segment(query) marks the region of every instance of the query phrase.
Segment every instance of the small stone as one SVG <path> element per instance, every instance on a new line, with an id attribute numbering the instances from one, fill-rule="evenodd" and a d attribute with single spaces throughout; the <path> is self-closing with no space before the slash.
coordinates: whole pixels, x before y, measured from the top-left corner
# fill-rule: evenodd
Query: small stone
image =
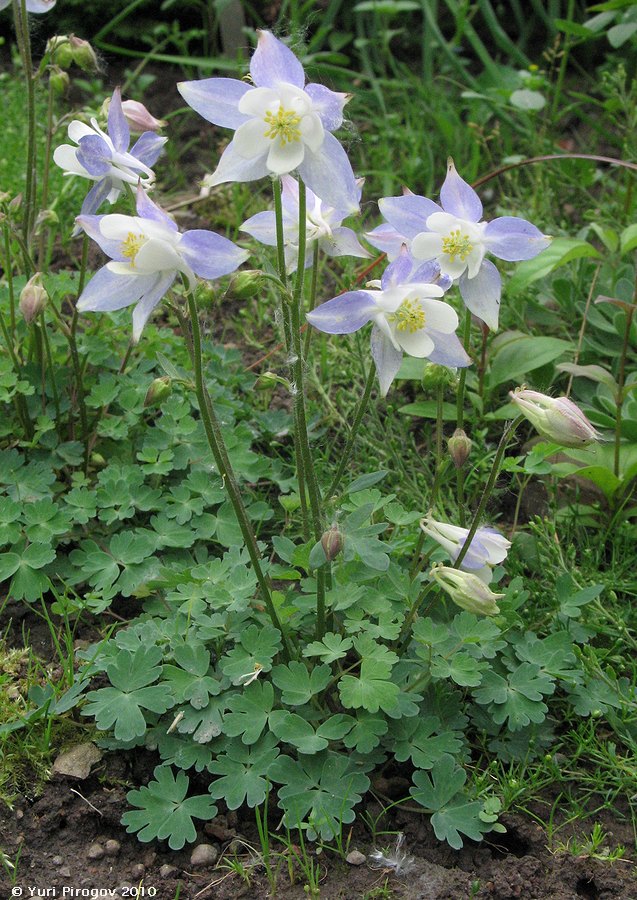
<path id="1" fill-rule="evenodd" d="M 190 864 L 194 867 L 200 867 L 211 866 L 215 864 L 219 855 L 218 851 L 213 845 L 207 844 L 201 844 L 194 848 L 190 858 Z"/>
<path id="2" fill-rule="evenodd" d="M 359 866 L 363 865 L 366 861 L 366 856 L 361 852 L 357 850 L 353 850 L 347 855 L 346 860 L 347 863 L 353 866 Z"/>
<path id="3" fill-rule="evenodd" d="M 159 874 L 161 878 L 167 878 L 171 876 L 177 872 L 177 867 L 169 864 L 163 864 L 159 870 Z"/>
<path id="4" fill-rule="evenodd" d="M 102 754 L 95 744 L 90 742 L 77 745 L 71 749 L 59 755 L 54 762 L 52 769 L 52 773 L 81 780 L 85 779 L 89 776 L 92 766 L 96 764 L 102 758 Z"/>
<path id="5" fill-rule="evenodd" d="M 119 841 L 114 839 L 110 839 L 106 841 L 104 849 L 107 856 L 116 856 L 119 854 L 121 846 Z"/>
<path id="6" fill-rule="evenodd" d="M 104 848 L 98 843 L 94 843 L 89 846 L 87 853 L 87 858 L 94 860 L 98 860 L 103 858 L 105 854 Z"/>
<path id="7" fill-rule="evenodd" d="M 60 876 L 66 878 L 70 878 L 71 876 L 71 871 L 69 866 L 63 866 L 60 870 Z"/>
<path id="8" fill-rule="evenodd" d="M 131 872 L 131 876 L 135 879 L 139 879 L 144 876 L 146 871 L 146 867 L 141 863 L 133 865 Z"/>
<path id="9" fill-rule="evenodd" d="M 63 864 L 63 857 L 58 855 L 54 855 L 51 860 L 51 864 L 57 867 L 62 866 Z"/>
<path id="10" fill-rule="evenodd" d="M 16 812 L 16 817 L 18 820 L 22 819 L 24 815 L 24 811 L 21 809 L 17 809 Z"/>

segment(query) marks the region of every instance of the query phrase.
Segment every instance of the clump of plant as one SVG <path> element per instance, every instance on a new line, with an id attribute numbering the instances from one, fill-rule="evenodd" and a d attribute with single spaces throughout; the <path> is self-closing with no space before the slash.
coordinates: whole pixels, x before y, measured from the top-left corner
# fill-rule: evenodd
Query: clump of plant
<path id="1" fill-rule="evenodd" d="M 272 790 L 288 827 L 324 842 L 338 836 L 372 786 L 384 800 L 408 799 L 429 816 L 436 835 L 456 849 L 499 828 L 500 797 L 467 778 L 476 732 L 500 760 L 531 758 L 551 743 L 550 712 L 567 703 L 583 717 L 625 702 L 627 686 L 582 663 L 581 647 L 591 636 L 577 619 L 601 590 L 561 574 L 542 634 L 528 629 L 523 615 L 528 593 L 520 577 L 507 579 L 505 565 L 511 542 L 490 521 L 489 500 L 524 415 L 554 447 L 582 448 L 597 441 L 599 433 L 572 400 L 522 388 L 512 393 L 512 413 L 467 504 L 467 476 L 475 452 L 465 419 L 474 334 L 483 341 L 498 327 L 503 278 L 491 258 L 524 264 L 529 283 L 539 270 L 528 268 L 547 255 L 546 275 L 584 247 L 552 242 L 528 220 L 508 214 L 485 221 L 481 199 L 449 160 L 438 202 L 411 192 L 379 201 L 385 221 L 366 236 L 381 253 L 352 290 L 322 302 L 321 256 L 372 256 L 344 219 L 358 211 L 363 186 L 336 136 L 348 96 L 306 81 L 301 63 L 284 43 L 263 30 L 250 64 L 251 81 L 213 78 L 179 85 L 184 100 L 210 122 L 235 131 L 206 187 L 271 178 L 274 209 L 252 215 L 242 230 L 274 250 L 274 265 L 234 276 L 242 296 L 275 289 L 286 368 L 268 377 L 290 395 L 291 461 L 262 458 L 272 422 L 262 415 L 252 425 L 234 389 L 252 390 L 202 338 L 200 299 L 250 255 L 228 238 L 200 228 L 183 231 L 149 194 L 163 142 L 150 119 L 141 117 L 142 134 L 132 146 L 128 113 L 116 89 L 104 123 L 74 120 L 53 159 L 68 174 L 94 182 L 75 224 L 84 234 L 80 276 L 67 291 L 62 276 L 36 275 L 30 250 L 34 237 L 34 193 L 27 197 L 20 232 L 6 219 L 7 248 L 19 248 L 9 268 L 10 323 L 2 326 L 10 359 L 6 389 L 18 415 L 29 460 L 7 449 L 6 552 L 0 556 L 0 570 L 15 596 L 39 600 L 55 577 L 66 587 L 56 598 L 56 611 L 105 610 L 117 596 L 144 601 L 144 611 L 99 644 L 79 654 L 88 664 L 62 703 L 65 709 L 80 699 L 110 748 L 153 747 L 162 759 L 149 784 L 131 792 L 123 823 L 142 840 L 167 839 L 175 849 L 196 838 L 195 821 L 215 818 L 221 800 L 230 809 L 263 804 Z M 416 372 L 434 398 L 436 427 L 430 490 L 407 506 L 379 490 L 387 471 L 347 476 L 366 410 L 387 395 L 405 367 Z M 316 334 L 351 334 L 372 325 L 363 393 L 332 470 L 317 463 L 305 388 Z M 116 312 L 133 305 L 132 339 L 121 361 L 77 313 Z M 146 324 L 164 299 L 179 331 L 156 339 Z M 65 373 L 52 366 L 48 331 L 53 323 L 69 348 Z M 444 452 L 444 395 L 450 384 L 455 392 L 456 430 Z M 379 768 L 405 774 L 401 798 L 384 796 Z M 87 281 L 88 239 L 97 243 L 109 260 Z M 187 771 L 206 772 L 207 792 L 192 796 Z M 15 314 L 14 268 L 23 276 L 21 323 Z M 282 524 L 273 507 L 277 490 L 290 519 Z M 89 690 L 88 678 L 101 671 L 110 684 Z M 538 456 L 516 460 L 518 472 L 531 472 Z M 472 397 L 483 403 L 490 383 L 481 378 Z M 55 474 L 44 463 L 46 449 L 61 459 Z M 565 350 L 541 344 L 548 364 Z M 267 500 L 252 487 L 260 478 L 268 483 Z M 109 210 L 114 202 L 130 204 L 126 213 Z M 103 376 L 86 388 L 94 366 Z M 64 502 L 50 496 L 56 479 Z M 25 510 L 20 503 L 31 490 L 34 502 Z M 447 512 L 453 495 L 458 520 Z"/>

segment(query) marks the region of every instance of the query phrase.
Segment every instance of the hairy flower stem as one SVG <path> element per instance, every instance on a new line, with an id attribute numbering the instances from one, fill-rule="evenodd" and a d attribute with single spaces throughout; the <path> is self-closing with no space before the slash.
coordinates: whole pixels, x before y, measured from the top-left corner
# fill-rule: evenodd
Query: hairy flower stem
<path id="1" fill-rule="evenodd" d="M 444 403 L 443 405 L 444 391 L 443 385 L 438 385 L 436 389 L 436 446 L 435 473 L 429 501 L 429 510 L 434 512 L 443 471 L 443 430 L 444 426 L 443 417 Z M 420 570 L 420 558 L 425 538 L 425 532 L 419 528 L 419 534 L 412 558 L 410 569 L 410 577 L 412 581 Z"/>
<path id="2" fill-rule="evenodd" d="M 466 538 L 453 565 L 454 568 L 459 568 L 470 547 L 472 541 L 480 524 L 487 503 L 491 495 L 500 470 L 503 458 L 510 439 L 518 426 L 525 417 L 521 415 L 508 423 L 502 435 L 496 452 L 488 479 L 483 491 Z"/>
<path id="3" fill-rule="evenodd" d="M 336 493 L 342 477 L 349 462 L 356 438 L 369 403 L 371 393 L 374 383 L 376 372 L 376 366 L 372 360 L 366 379 L 364 391 L 355 414 L 354 420 L 350 429 L 344 449 L 341 455 L 338 467 L 326 496 L 333 497 Z"/>
<path id="4" fill-rule="evenodd" d="M 15 394 L 14 401 L 18 415 L 21 420 L 25 435 L 30 441 L 33 437 L 34 429 L 29 413 L 25 396 L 22 394 Z M 10 333 L 5 321 L 4 317 L 0 311 L 0 326 L 15 373 L 19 379 L 21 375 L 21 365 L 15 351 Z"/>
<path id="5" fill-rule="evenodd" d="M 46 144 L 43 165 L 41 194 L 40 203 L 41 209 L 46 210 L 48 203 L 48 193 L 52 144 L 54 132 L 53 121 L 53 89 L 51 80 L 49 76 L 48 88 L 47 111 L 47 121 Z M 46 241 L 48 229 L 42 226 L 38 240 L 38 271 L 45 271 L 45 259 Z"/>
<path id="6" fill-rule="evenodd" d="M 310 293 L 308 311 L 314 310 L 316 303 L 318 279 L 320 254 L 318 244 L 318 242 L 315 247 L 313 260 Z M 314 329 L 308 328 L 306 332 L 304 346 L 304 358 L 307 359 L 309 352 L 310 345 Z"/>
<path id="7" fill-rule="evenodd" d="M 622 345 L 617 382 L 617 405 L 614 440 L 614 475 L 619 478 L 620 466 L 620 451 L 622 423 L 625 377 L 626 377 L 625 367 L 632 324 L 635 310 L 634 305 L 626 310 L 626 320 Z M 637 302 L 637 287 L 635 293 L 635 302 Z"/>
<path id="8" fill-rule="evenodd" d="M 310 509 L 311 529 L 315 542 L 320 541 L 322 533 L 321 498 L 309 443 L 305 397 L 303 344 L 300 331 L 303 302 L 307 229 L 306 228 L 306 190 L 304 182 L 299 177 L 299 228 L 298 261 L 295 286 L 290 318 L 295 389 L 294 397 L 295 429 L 298 439 L 303 480 L 307 487 Z M 319 567 L 316 572 L 317 592 L 317 606 L 316 639 L 321 640 L 325 632 L 326 620 L 325 597 L 325 572 L 323 567 Z"/>
<path id="9" fill-rule="evenodd" d="M 278 629 L 282 636 L 284 660 L 289 661 L 290 657 L 288 642 L 273 602 L 269 583 L 264 573 L 261 563 L 261 553 L 251 524 L 242 499 L 239 486 L 227 452 L 220 424 L 215 412 L 213 403 L 204 381 L 201 335 L 196 302 L 191 291 L 187 291 L 192 341 L 192 360 L 195 376 L 195 388 L 201 417 L 207 439 L 219 473 L 222 477 L 240 527 L 243 537 L 259 586 L 262 598 L 273 625 Z"/>
<path id="10" fill-rule="evenodd" d="M 15 334 L 16 324 L 16 309 L 15 294 L 13 280 L 13 270 L 11 254 L 11 244 L 9 226 L 5 223 L 3 227 L 5 256 L 4 269 L 4 273 L 7 279 L 10 308 L 10 331 L 12 338 Z"/>
<path id="11" fill-rule="evenodd" d="M 75 331 L 73 325 L 69 326 L 54 302 L 50 302 L 49 307 L 53 312 L 68 342 L 76 387 L 76 396 L 81 428 L 82 440 L 84 447 L 84 473 L 88 473 L 90 431 L 87 410 L 85 400 L 85 393 L 83 377 L 84 370 L 78 350 Z M 70 425 L 73 419 L 70 415 Z"/>
<path id="12" fill-rule="evenodd" d="M 456 496 L 459 514 L 460 525 L 465 528 L 466 520 L 464 494 L 464 482 L 465 478 L 464 467 L 459 467 L 456 472 Z M 462 429 L 464 424 L 464 409 L 465 389 L 467 369 L 463 367 L 460 372 L 457 395 L 457 404 L 456 429 Z M 463 337 L 463 345 L 466 352 L 469 354 L 471 326 L 471 312 L 467 309 L 465 319 Z"/>
<path id="13" fill-rule="evenodd" d="M 35 89 L 28 21 L 26 6 L 26 0 L 13 0 L 13 7 L 15 27 L 19 50 L 23 66 L 27 92 L 27 119 L 28 127 L 27 136 L 25 201 L 23 223 L 23 235 L 25 243 L 28 246 L 35 216 L 36 164 L 36 149 L 35 130 L 36 126 L 35 101 Z"/>

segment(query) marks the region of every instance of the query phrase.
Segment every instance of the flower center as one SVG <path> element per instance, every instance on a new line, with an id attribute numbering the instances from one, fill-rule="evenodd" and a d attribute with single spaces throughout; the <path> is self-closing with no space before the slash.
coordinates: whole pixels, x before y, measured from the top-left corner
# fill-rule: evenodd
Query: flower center
<path id="1" fill-rule="evenodd" d="M 137 254 L 146 240 L 145 236 L 131 232 L 130 231 L 121 244 L 121 252 L 126 258 L 130 259 L 131 265 L 133 265 Z"/>
<path id="2" fill-rule="evenodd" d="M 460 229 L 454 229 L 447 236 L 442 238 L 442 246 L 443 252 L 449 256 L 449 262 L 454 263 L 457 256 L 463 263 L 473 249 L 469 236 L 461 232 Z"/>
<path id="3" fill-rule="evenodd" d="M 292 110 L 285 110 L 281 105 L 276 113 L 269 111 L 266 112 L 264 117 L 265 123 L 269 126 L 264 135 L 272 140 L 279 138 L 282 144 L 290 143 L 301 139 L 301 132 L 298 126 L 301 122 L 301 118 L 297 113 Z"/>
<path id="4" fill-rule="evenodd" d="M 387 316 L 388 321 L 396 324 L 396 329 L 401 332 L 407 331 L 412 334 L 425 327 L 426 318 L 425 313 L 417 300 L 406 299 L 401 305 L 396 312 Z"/>

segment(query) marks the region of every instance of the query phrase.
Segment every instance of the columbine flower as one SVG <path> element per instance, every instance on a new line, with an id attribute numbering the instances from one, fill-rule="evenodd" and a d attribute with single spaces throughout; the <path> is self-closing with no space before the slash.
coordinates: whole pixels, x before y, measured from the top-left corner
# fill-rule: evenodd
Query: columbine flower
<path id="1" fill-rule="evenodd" d="M 251 85 L 237 79 L 215 78 L 179 83 L 178 88 L 185 102 L 212 124 L 236 130 L 234 137 L 224 152 L 216 170 L 203 181 L 206 188 L 229 181 L 252 181 L 268 175 L 284 175 L 296 169 L 307 186 L 326 202 L 337 209 L 358 210 L 358 196 L 356 182 L 346 153 L 331 132 L 341 126 L 347 94 L 334 92 L 319 84 L 306 84 L 303 67 L 294 54 L 268 31 L 259 31 L 258 45 L 250 63 Z"/>
<path id="2" fill-rule="evenodd" d="M 350 213 L 346 210 L 338 210 L 326 204 L 310 190 L 306 191 L 306 240 L 307 244 L 306 267 L 312 264 L 316 245 L 328 256 L 351 256 L 367 258 L 371 255 L 363 248 L 353 230 L 340 224 Z M 298 264 L 299 218 L 299 186 L 297 180 L 286 174 L 282 179 L 282 200 L 285 255 L 288 272 L 294 271 Z M 272 246 L 277 245 L 275 211 L 264 211 L 253 216 L 244 222 L 240 228 L 265 245 Z M 357 184 L 359 201 L 363 179 L 358 179 Z"/>
<path id="3" fill-rule="evenodd" d="M 434 579 L 449 595 L 454 602 L 463 609 L 475 614 L 491 616 L 497 615 L 500 611 L 496 601 L 505 595 L 501 593 L 495 593 L 476 575 L 453 568 L 442 566 L 434 566 L 430 574 Z"/>
<path id="4" fill-rule="evenodd" d="M 138 341 L 144 326 L 154 308 L 166 293 L 179 273 L 185 276 L 190 286 L 194 286 L 196 275 L 209 280 L 233 272 L 249 255 L 226 238 L 205 230 L 190 230 L 181 234 L 169 216 L 148 198 L 140 186 L 137 192 L 137 217 L 116 214 L 78 217 L 77 222 L 112 260 L 95 274 L 77 302 L 78 311 L 113 311 L 137 303 L 133 315 L 133 340 Z"/>
<path id="5" fill-rule="evenodd" d="M 501 277 L 494 264 L 484 258 L 487 252 L 507 262 L 531 259 L 548 246 L 550 239 L 529 222 L 521 218 L 508 216 L 500 217 L 488 222 L 481 221 L 483 210 L 478 194 L 458 174 L 450 158 L 446 178 L 440 193 L 441 206 L 423 197 L 408 192 L 401 197 L 384 198 L 379 201 L 379 207 L 387 223 L 366 236 L 372 244 L 392 256 L 406 242 L 414 258 L 422 260 L 435 259 L 443 273 L 457 282 L 466 307 L 493 330 L 497 329 L 501 287 Z"/>
<path id="6" fill-rule="evenodd" d="M 38 14 L 47 12 L 55 6 L 56 0 L 26 0 L 26 9 L 28 13 L 34 13 Z M 0 0 L 0 11 L 4 9 L 11 4 L 12 0 Z"/>
<path id="7" fill-rule="evenodd" d="M 54 162 L 69 175 L 78 175 L 97 182 L 85 199 L 81 211 L 82 215 L 94 214 L 105 199 L 114 203 L 126 184 L 137 185 L 140 181 L 147 190 L 154 183 L 155 175 L 150 167 L 155 163 L 167 139 L 149 131 L 142 134 L 129 152 L 130 136 L 129 126 L 123 113 L 120 91 L 118 87 L 113 93 L 108 112 L 108 134 L 99 128 L 96 120 L 92 117 L 90 126 L 78 120 L 72 121 L 68 127 L 68 136 L 77 146 L 66 144 L 59 146 L 54 153 Z"/>
<path id="8" fill-rule="evenodd" d="M 470 571 L 488 585 L 491 580 L 493 567 L 503 561 L 506 557 L 511 544 L 500 532 L 493 528 L 483 526 L 478 528 L 460 565 L 460 569 Z M 431 537 L 441 545 L 449 554 L 454 563 L 457 559 L 468 537 L 469 529 L 437 521 L 430 517 L 425 517 L 420 521 L 420 526 L 424 533 Z"/>
<path id="9" fill-rule="evenodd" d="M 509 395 L 522 414 L 530 421 L 541 435 L 556 443 L 566 447 L 583 447 L 599 439 L 600 435 L 578 406 L 565 396 L 554 398 L 535 391 L 519 388 L 514 392 L 509 392 Z"/>
<path id="10" fill-rule="evenodd" d="M 428 358 L 436 363 L 451 367 L 465 367 L 471 362 L 454 332 L 458 325 L 458 316 L 451 306 L 440 299 L 451 280 L 442 275 L 434 263 L 427 263 L 413 271 L 413 263 L 406 251 L 387 268 L 380 282 L 369 282 L 370 289 L 345 293 L 319 306 L 307 315 L 308 321 L 319 330 L 333 334 L 343 334 L 355 332 L 371 320 L 374 324 L 371 337 L 372 356 L 376 365 L 382 396 L 386 395 L 401 365 L 403 352 L 418 358 Z"/>

